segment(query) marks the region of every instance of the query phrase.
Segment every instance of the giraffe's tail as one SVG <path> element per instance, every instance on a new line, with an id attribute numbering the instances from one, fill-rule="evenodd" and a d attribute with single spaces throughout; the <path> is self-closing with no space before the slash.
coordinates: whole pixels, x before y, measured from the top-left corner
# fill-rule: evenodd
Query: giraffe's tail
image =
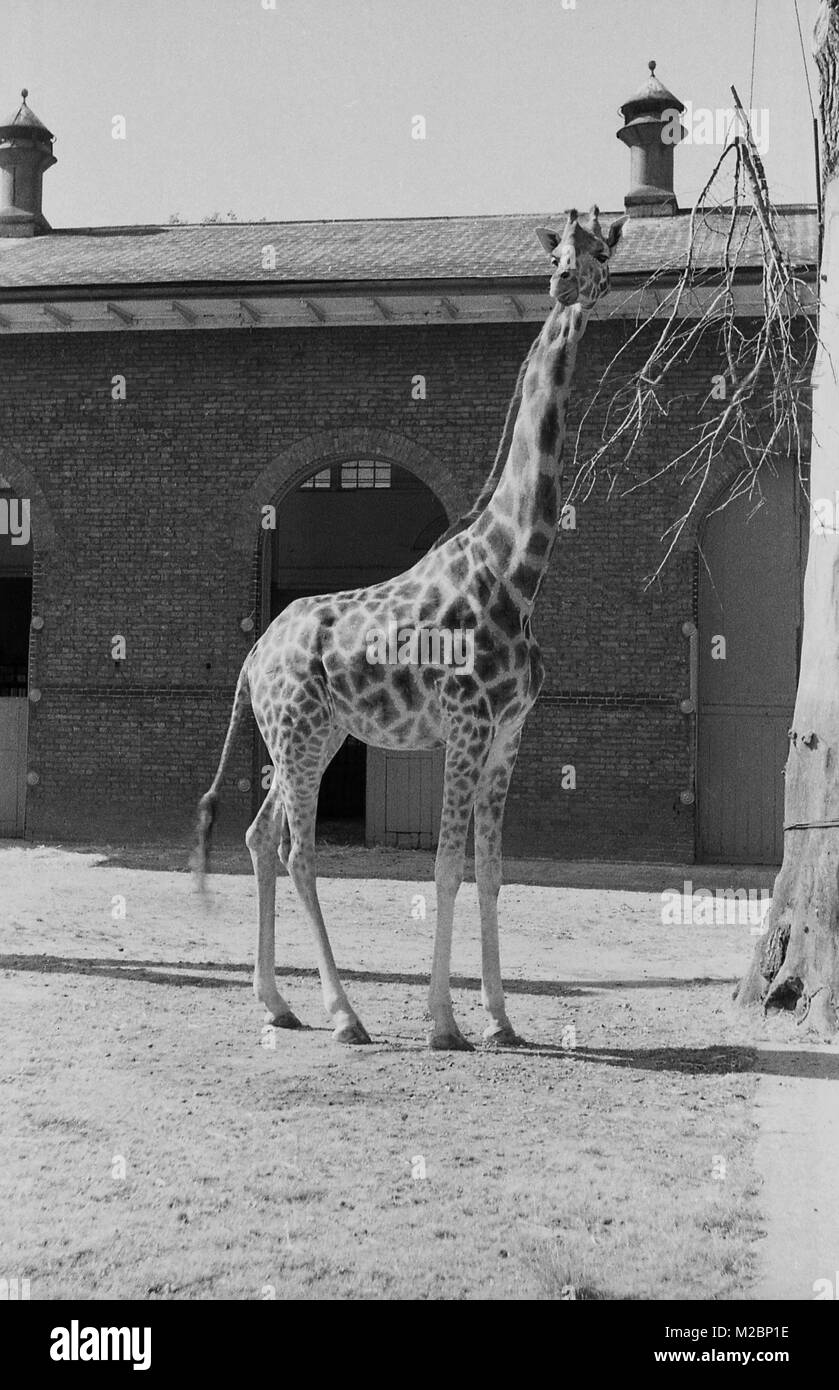
<path id="1" fill-rule="evenodd" d="M 201 799 L 198 806 L 197 833 L 197 844 L 190 860 L 190 866 L 194 874 L 197 888 L 203 892 L 205 887 L 205 876 L 207 872 L 212 831 L 216 816 L 223 776 L 238 729 L 246 710 L 251 704 L 248 676 L 249 660 L 246 660 L 239 675 L 230 719 L 219 763 L 210 789 Z"/>

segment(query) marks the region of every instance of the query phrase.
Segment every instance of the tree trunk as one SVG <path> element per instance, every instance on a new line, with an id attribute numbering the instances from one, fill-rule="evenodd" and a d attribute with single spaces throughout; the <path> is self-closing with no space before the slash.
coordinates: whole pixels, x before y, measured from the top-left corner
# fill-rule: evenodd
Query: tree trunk
<path id="1" fill-rule="evenodd" d="M 816 25 L 814 50 L 820 73 L 825 233 L 820 285 L 819 341 L 813 373 L 813 409 L 811 466 L 811 505 L 827 522 L 811 533 L 804 588 L 804 619 L 800 674 L 786 769 L 784 859 L 774 887 L 773 900 L 749 970 L 735 996 L 744 1005 L 761 1002 L 767 1007 L 795 1008 L 798 1019 L 821 1036 L 833 1036 L 839 1022 L 839 0 L 823 0 Z"/>

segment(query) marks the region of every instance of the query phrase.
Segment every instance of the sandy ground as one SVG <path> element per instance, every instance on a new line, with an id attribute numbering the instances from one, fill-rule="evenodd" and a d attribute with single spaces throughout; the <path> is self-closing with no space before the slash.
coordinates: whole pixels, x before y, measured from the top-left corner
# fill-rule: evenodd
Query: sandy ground
<path id="1" fill-rule="evenodd" d="M 557 1298 L 565 1284 L 590 1284 L 593 1298 L 750 1298 L 756 1291 L 765 1218 L 754 1156 L 756 1074 L 773 1070 L 771 1036 L 755 1016 L 732 1012 L 727 1000 L 754 944 L 748 925 L 662 926 L 660 892 L 682 884 L 682 870 L 510 863 L 502 895 L 502 950 L 510 1016 L 530 1046 L 520 1053 L 430 1054 L 424 1047 L 424 1009 L 435 919 L 429 856 L 332 850 L 322 856 L 321 896 L 340 970 L 374 1046 L 344 1049 L 333 1043 L 323 1013 L 306 923 L 287 877 L 278 883 L 278 963 L 282 991 L 311 1030 L 293 1034 L 264 1031 L 250 988 L 255 897 L 243 851 L 229 851 L 204 906 L 169 850 L 87 852 L 0 844 L 0 961 L 4 1096 L 0 1159 L 4 1263 L 30 1282 L 32 1298 Z M 456 1012 L 463 1031 L 477 1042 L 484 1023 L 478 992 L 479 931 L 475 887 L 466 883 L 459 899 L 453 962 Z"/>
<path id="2" fill-rule="evenodd" d="M 762 1074 L 756 1097 L 755 1115 L 759 1125 L 755 1162 L 762 1181 L 761 1200 L 766 1217 L 767 1237 L 761 1248 L 755 1292 L 761 1298 L 803 1300 L 839 1298 L 839 1204 L 836 1197 L 836 1176 L 839 1153 L 839 1061 L 835 1045 L 802 1046 L 800 1042 L 763 1043 L 756 1060 Z"/>

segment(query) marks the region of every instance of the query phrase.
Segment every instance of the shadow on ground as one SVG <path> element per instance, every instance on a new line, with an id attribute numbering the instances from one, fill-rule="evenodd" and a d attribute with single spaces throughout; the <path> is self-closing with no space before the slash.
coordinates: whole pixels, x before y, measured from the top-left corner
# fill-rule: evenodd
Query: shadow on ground
<path id="1" fill-rule="evenodd" d="M 525 1043 L 519 1047 L 496 1049 L 511 1055 L 554 1058 L 577 1064 L 589 1063 L 645 1071 L 692 1074 L 716 1074 L 747 1073 L 760 1076 L 788 1076 L 839 1081 L 839 1053 L 790 1047 L 780 1050 L 735 1045 L 692 1047 L 565 1047 L 548 1043 Z M 250 987 L 249 968 L 245 963 L 191 962 L 165 962 L 28 955 L 0 955 L 0 970 L 42 974 L 90 975 L 179 987 L 219 989 Z M 687 978 L 652 977 L 647 979 L 543 981 L 511 980 L 506 983 L 507 992 L 514 995 L 583 996 L 604 990 L 713 988 L 736 981 L 705 977 Z M 422 972 L 378 972 L 345 969 L 344 976 L 348 981 L 428 987 L 429 976 Z M 453 976 L 452 987 L 477 991 L 481 982 L 474 977 Z M 316 978 L 314 969 L 287 968 L 277 970 L 278 976 Z M 417 1045 L 373 1039 L 387 1042 L 389 1051 L 417 1051 Z M 324 1030 L 305 1028 L 306 1032 Z"/>
<path id="2" fill-rule="evenodd" d="M 250 965 L 246 963 L 186 962 L 12 954 L 0 956 L 0 969 L 20 972 L 95 975 L 119 979 L 134 979 L 150 983 L 205 988 L 250 987 Z M 690 989 L 697 986 L 736 985 L 736 978 L 702 977 L 656 977 L 621 979 L 566 980 L 562 981 L 505 979 L 505 991 L 510 994 L 551 996 L 561 998 L 604 990 L 665 989 Z M 429 987 L 430 974 L 422 972 L 369 971 L 346 968 L 341 971 L 342 979 L 355 982 Z M 277 977 L 318 979 L 317 970 L 307 967 L 276 967 Z M 451 975 L 452 988 L 479 991 L 481 986 L 480 978 Z M 242 979 L 230 979 L 230 975 L 243 975 Z"/>
<path id="3" fill-rule="evenodd" d="M 505 855 L 503 876 L 507 884 L 646 892 L 685 891 L 686 882 L 693 888 L 771 890 L 777 873 L 776 866 L 741 866 L 537 859 Z M 318 873 L 326 878 L 382 879 L 432 883 L 434 878 L 434 852 L 340 843 L 330 836 L 318 839 Z M 188 873 L 193 841 L 184 839 L 180 842 L 154 843 L 118 846 L 89 843 L 55 842 L 55 848 L 103 856 L 97 867 Z M 242 841 L 226 839 L 213 848 L 210 858 L 210 873 L 252 875 L 251 859 Z M 474 881 L 474 860 L 466 859 L 466 881 Z"/>

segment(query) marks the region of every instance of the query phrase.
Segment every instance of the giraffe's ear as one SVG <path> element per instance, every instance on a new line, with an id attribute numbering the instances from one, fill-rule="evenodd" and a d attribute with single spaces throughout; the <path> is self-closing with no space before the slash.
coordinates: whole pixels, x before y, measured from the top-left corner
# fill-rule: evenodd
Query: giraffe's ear
<path id="1" fill-rule="evenodd" d="M 628 214 L 615 220 L 610 227 L 606 237 L 606 243 L 610 250 L 614 250 L 621 238 L 624 225 L 628 219 Z"/>
<path id="2" fill-rule="evenodd" d="M 536 234 L 544 250 L 550 255 L 553 253 L 560 240 L 559 234 L 548 228 L 536 228 Z"/>

